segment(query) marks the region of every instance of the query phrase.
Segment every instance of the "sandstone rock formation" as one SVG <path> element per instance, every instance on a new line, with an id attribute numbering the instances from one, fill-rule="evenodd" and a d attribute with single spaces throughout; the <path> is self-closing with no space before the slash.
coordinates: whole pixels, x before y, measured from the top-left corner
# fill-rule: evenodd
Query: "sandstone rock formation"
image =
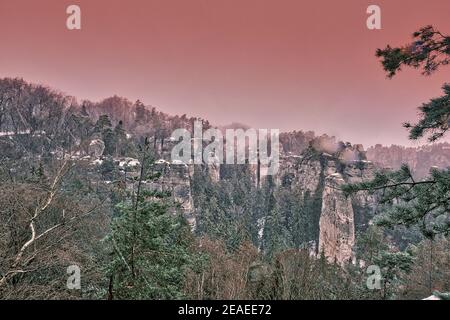
<path id="1" fill-rule="evenodd" d="M 320 252 L 323 252 L 327 259 L 331 262 L 335 261 L 341 265 L 352 260 L 352 250 L 355 243 L 355 232 L 354 213 L 350 197 L 346 197 L 340 189 L 345 182 L 340 173 L 334 173 L 326 177 L 325 182 L 322 199 L 322 211 L 319 224 L 320 225 L 319 248 Z"/>
<path id="2" fill-rule="evenodd" d="M 330 262 L 336 262 L 342 265 L 351 261 L 353 249 L 355 242 L 355 230 L 367 223 L 370 216 L 366 214 L 374 207 L 375 199 L 371 196 L 361 193 L 353 197 L 346 197 L 340 189 L 344 183 L 354 183 L 372 179 L 375 168 L 372 162 L 366 160 L 364 151 L 360 145 L 324 143 L 322 137 L 319 147 L 328 146 L 332 152 L 330 145 L 335 146 L 335 153 L 329 153 L 322 150 L 305 150 L 301 153 L 281 152 L 280 158 L 279 169 L 274 181 L 278 187 L 289 188 L 298 192 L 298 201 L 300 205 L 309 201 L 313 224 L 312 228 L 317 228 L 307 245 L 313 255 L 322 252 Z M 155 170 L 161 172 L 161 177 L 156 181 L 144 187 L 170 190 L 175 200 L 180 204 L 184 214 L 194 230 L 197 222 L 192 193 L 192 187 L 193 171 L 198 170 L 205 171 L 213 183 L 219 183 L 222 178 L 221 173 L 221 165 L 213 161 L 199 166 L 171 161 L 168 152 L 163 152 L 160 159 L 155 162 Z M 254 164 L 250 171 L 257 187 L 256 180 L 259 174 L 262 181 L 267 178 L 266 172 Z M 260 241 L 265 228 L 264 223 L 261 223 L 259 233 Z M 265 217 L 260 216 L 258 222 L 265 222 Z M 165 146 L 169 145 L 171 141 L 164 141 Z"/>
<path id="3" fill-rule="evenodd" d="M 389 146 L 383 146 L 379 144 L 369 148 L 367 151 L 367 158 L 382 167 L 389 168 L 396 170 L 400 168 L 402 164 L 408 164 L 412 171 L 414 176 L 419 179 L 424 178 L 428 175 L 431 167 L 436 167 L 443 169 L 450 166 L 450 143 L 438 143 L 436 144 L 426 145 L 418 147 L 406 147 L 394 145 Z"/>
<path id="4" fill-rule="evenodd" d="M 318 223 L 317 253 L 323 252 L 329 261 L 344 264 L 352 260 L 352 250 L 355 243 L 355 231 L 366 228 L 374 213 L 376 201 L 374 196 L 362 192 L 347 198 L 341 190 L 342 185 L 348 183 L 356 183 L 372 179 L 376 169 L 372 162 L 366 160 L 366 156 L 362 146 L 340 143 L 333 143 L 333 140 L 323 138 L 318 142 L 314 142 L 320 150 L 302 152 L 301 155 L 285 154 L 280 157 L 280 170 L 276 180 L 277 184 L 284 187 L 296 188 L 299 192 L 299 203 L 305 202 L 306 196 L 320 199 L 319 203 L 314 205 L 320 216 Z M 326 152 L 322 149 L 327 146 Z"/>

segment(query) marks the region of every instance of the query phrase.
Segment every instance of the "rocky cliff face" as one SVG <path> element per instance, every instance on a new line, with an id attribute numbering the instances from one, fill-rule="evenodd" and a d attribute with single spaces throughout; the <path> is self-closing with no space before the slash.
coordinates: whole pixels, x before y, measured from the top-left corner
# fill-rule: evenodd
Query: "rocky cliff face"
<path id="1" fill-rule="evenodd" d="M 353 197 L 346 197 L 341 190 L 341 186 L 346 183 L 355 183 L 371 179 L 375 171 L 375 165 L 365 159 L 365 153 L 360 145 L 341 144 L 333 149 L 328 143 L 326 152 L 319 147 L 325 144 L 321 142 L 311 148 L 307 148 L 299 154 L 281 151 L 279 172 L 274 178 L 276 186 L 296 191 L 298 204 L 304 204 L 310 199 L 318 199 L 313 203 L 312 214 L 318 216 L 313 228 L 317 228 L 317 233 L 313 240 L 316 254 L 324 253 L 328 260 L 342 264 L 352 261 L 356 231 L 365 228 L 373 213 L 376 201 L 373 197 L 366 194 L 359 194 Z M 212 182 L 221 183 L 220 165 L 206 164 L 196 168 L 192 165 L 172 164 L 165 155 L 166 160 L 159 160 L 163 173 L 160 183 L 172 189 L 176 198 L 180 202 L 193 228 L 195 228 L 196 221 L 194 204 L 192 200 L 192 177 L 194 170 L 202 170 L 206 172 Z M 258 166 L 252 166 L 252 178 L 256 180 L 258 176 Z M 262 181 L 267 178 L 263 170 L 259 174 Z"/>
<path id="2" fill-rule="evenodd" d="M 321 214 L 319 224 L 319 252 L 323 252 L 329 261 L 335 261 L 341 264 L 352 261 L 353 254 L 352 250 L 355 243 L 355 234 L 356 230 L 365 229 L 376 208 L 376 198 L 366 193 L 359 193 L 352 197 L 346 197 L 341 190 L 342 185 L 349 183 L 356 183 L 372 179 L 375 171 L 375 168 L 371 161 L 363 160 L 344 161 L 341 159 L 337 158 L 327 160 L 325 167 L 324 187 L 322 193 L 322 203 Z"/>
<path id="3" fill-rule="evenodd" d="M 364 227 L 370 217 L 367 212 L 373 211 L 375 200 L 368 195 L 360 194 L 352 198 L 346 198 L 340 190 L 341 184 L 358 182 L 372 178 L 375 169 L 374 165 L 365 159 L 361 146 L 342 145 L 334 149 L 327 145 L 329 153 L 319 148 L 325 144 L 322 142 L 318 145 L 306 149 L 299 153 L 281 151 L 280 162 L 280 170 L 274 178 L 275 186 L 296 190 L 298 204 L 304 204 L 310 199 L 313 206 L 314 223 L 312 228 L 317 229 L 309 240 L 313 243 L 307 243 L 316 254 L 323 252 L 328 259 L 343 264 L 351 260 L 356 230 Z M 213 164 L 197 166 L 190 164 L 175 163 L 170 160 L 170 152 L 173 142 L 169 139 L 164 139 L 160 149 L 157 149 L 160 159 L 156 160 L 155 169 L 161 172 L 161 177 L 156 181 L 149 182 L 143 181 L 144 188 L 169 190 L 182 209 L 193 229 L 197 226 L 192 190 L 192 178 L 195 170 L 203 170 L 215 184 L 221 182 L 221 166 Z M 105 143 L 98 137 L 93 137 L 89 143 L 86 151 L 76 156 L 80 159 L 88 159 L 96 167 L 100 166 L 107 157 L 102 156 Z M 139 161 L 135 159 L 121 158 L 112 158 L 121 171 L 128 173 L 122 175 L 129 180 L 130 188 L 139 171 Z M 258 166 L 253 166 L 252 178 L 256 180 L 259 175 L 263 181 L 266 178 L 263 171 L 257 174 Z M 262 221 L 266 218 L 261 216 Z"/>
<path id="4" fill-rule="evenodd" d="M 355 230 L 354 211 L 352 205 L 351 199 L 344 195 L 340 188 L 345 182 L 341 173 L 334 173 L 329 175 L 325 179 L 325 184 L 322 197 L 322 210 L 319 225 L 320 230 L 319 243 L 319 251 L 324 253 L 325 257 L 331 262 L 335 261 L 341 264 L 352 261 L 352 250 L 355 243 Z"/>
<path id="5" fill-rule="evenodd" d="M 450 143 L 438 143 L 419 147 L 406 147 L 394 145 L 388 147 L 386 146 L 378 145 L 371 147 L 367 150 L 367 158 L 382 167 L 391 168 L 395 170 L 400 168 L 402 164 L 408 164 L 416 178 L 423 178 L 427 176 L 431 167 L 436 167 L 444 169 L 450 166 Z"/>
<path id="6" fill-rule="evenodd" d="M 321 216 L 318 222 L 318 237 L 316 241 L 317 253 L 324 253 L 328 260 L 342 264 L 351 261 L 353 256 L 352 250 L 355 243 L 355 236 L 356 230 L 364 229 L 373 215 L 375 209 L 376 199 L 368 194 L 360 193 L 352 197 L 346 197 L 341 190 L 342 185 L 348 183 L 355 183 L 372 179 L 375 171 L 375 167 L 372 162 L 365 159 L 365 153 L 360 145 L 352 146 L 348 144 L 335 149 L 333 154 L 325 152 L 319 148 L 305 151 L 300 155 L 283 155 L 280 159 L 280 168 L 276 181 L 278 185 L 293 188 L 300 191 L 299 202 L 305 202 L 307 197 L 313 196 L 320 199 L 315 208 Z"/>

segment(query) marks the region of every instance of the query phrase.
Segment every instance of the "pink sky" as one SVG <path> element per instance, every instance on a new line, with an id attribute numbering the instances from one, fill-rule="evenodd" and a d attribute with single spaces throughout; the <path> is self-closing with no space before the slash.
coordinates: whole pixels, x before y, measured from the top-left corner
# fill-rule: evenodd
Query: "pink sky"
<path id="1" fill-rule="evenodd" d="M 409 144 L 406 131 L 401 127 L 401 122 L 417 119 L 416 107 L 441 93 L 441 85 L 449 80 L 450 68 L 444 68 L 431 77 L 424 77 L 416 70 L 404 71 L 392 80 L 387 80 L 374 54 L 377 47 L 407 43 L 412 32 L 425 25 L 432 24 L 445 33 L 450 33 L 450 0 L 384 0 L 343 0 L 339 1 L 261 0 L 80 0 L 76 1 L 56 0 L 0 0 L 0 77 L 22 77 L 28 81 L 46 84 L 82 99 L 98 100 L 116 94 L 154 106 L 168 113 L 201 116 L 216 124 L 224 124 L 237 121 L 259 128 L 278 128 L 284 131 L 298 129 L 331 134 L 347 141 L 369 145 L 379 143 Z M 82 9 L 82 31 L 66 30 L 66 6 L 77 3 Z M 371 31 L 366 28 L 366 9 L 369 4 L 378 4 L 382 10 L 382 30 Z"/>

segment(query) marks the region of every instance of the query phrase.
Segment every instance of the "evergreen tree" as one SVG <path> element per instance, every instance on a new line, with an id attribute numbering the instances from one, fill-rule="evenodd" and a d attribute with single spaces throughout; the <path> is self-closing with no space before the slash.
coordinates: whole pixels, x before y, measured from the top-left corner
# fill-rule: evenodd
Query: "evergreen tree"
<path id="1" fill-rule="evenodd" d="M 382 251 L 387 251 L 389 248 L 387 240 L 384 235 L 383 231 L 380 227 L 374 226 L 370 226 L 366 231 L 358 235 L 356 243 L 356 256 L 358 260 L 362 260 L 365 265 L 370 265 L 374 264 L 375 259 L 380 255 Z"/>
<path id="2" fill-rule="evenodd" d="M 382 289 L 381 293 L 383 299 L 387 299 L 394 298 L 397 292 L 399 287 L 403 284 L 402 279 L 404 275 L 410 272 L 413 258 L 408 252 L 397 252 L 381 251 L 379 255 L 374 259 L 375 264 L 380 267 L 381 271 Z"/>
<path id="3" fill-rule="evenodd" d="M 363 190 L 373 193 L 381 191 L 381 202 L 389 205 L 383 215 L 376 220 L 379 225 L 390 227 L 398 225 L 410 226 L 419 226 L 424 236 L 431 239 L 440 234 L 450 236 L 450 169 L 440 170 L 432 168 L 428 178 L 417 182 L 407 165 L 404 165 L 399 171 L 391 172 L 379 172 L 372 181 L 345 186 L 343 190 L 349 194 Z M 450 36 L 445 36 L 431 26 L 427 26 L 414 33 L 414 42 L 402 47 L 393 48 L 388 46 L 384 49 L 377 49 L 377 56 L 382 58 L 382 64 L 389 77 L 393 77 L 404 65 L 422 69 L 423 74 L 430 75 L 440 67 L 449 63 L 450 55 Z M 409 131 L 409 138 L 415 140 L 428 135 L 428 141 L 435 141 L 443 137 L 450 127 L 450 85 L 447 84 L 443 86 L 445 95 L 431 100 L 419 108 L 421 117 L 417 124 L 404 123 L 404 125 Z"/>
<path id="4" fill-rule="evenodd" d="M 290 248 L 288 241 L 287 231 L 284 225 L 283 217 L 282 217 L 278 208 L 274 208 L 270 214 L 266 219 L 264 231 L 263 244 L 263 249 L 266 256 L 270 259 L 274 257 L 278 253 L 285 249 Z"/>
<path id="5" fill-rule="evenodd" d="M 116 137 L 113 131 L 110 127 L 106 127 L 102 132 L 102 139 L 105 145 L 105 148 L 103 154 L 106 155 L 114 155 L 116 150 L 116 146 L 117 142 Z"/>
<path id="6" fill-rule="evenodd" d="M 95 125 L 94 131 L 99 133 L 103 132 L 104 129 L 113 127 L 112 126 L 112 124 L 108 116 L 108 115 L 105 114 L 100 116 Z"/>
<path id="7" fill-rule="evenodd" d="M 136 195 L 131 199 L 118 205 L 119 214 L 112 222 L 111 231 L 106 240 L 113 249 L 112 259 L 105 270 L 109 279 L 109 299 L 177 299 L 183 297 L 184 276 L 191 261 L 192 256 L 190 249 L 192 242 L 189 227 L 183 218 L 178 214 L 173 214 L 170 209 L 172 209 L 167 192 L 159 191 L 144 190 L 141 183 L 143 179 L 152 179 L 153 175 L 149 171 L 152 160 L 149 154 L 149 145 L 146 139 L 143 152 L 141 168 Z"/>
<path id="8" fill-rule="evenodd" d="M 189 229 L 182 217 L 170 214 L 167 205 L 162 200 L 144 201 L 140 202 L 137 210 L 128 204 L 120 204 L 119 209 L 120 215 L 113 221 L 110 234 L 107 239 L 112 245 L 114 252 L 112 260 L 108 266 L 107 271 L 110 281 L 110 298 L 119 299 L 175 299 L 183 297 L 183 290 L 184 276 L 190 261 L 190 240 Z"/>
<path id="9" fill-rule="evenodd" d="M 384 69 L 391 79 L 397 72 L 401 70 L 402 66 L 409 66 L 417 69 L 421 68 L 424 75 L 429 75 L 436 71 L 440 66 L 449 64 L 450 60 L 450 36 L 444 35 L 440 32 L 434 29 L 434 27 L 429 25 L 422 28 L 413 34 L 414 41 L 402 47 L 392 47 L 388 45 L 385 49 L 378 49 L 375 56 L 382 58 L 382 64 Z"/>
<path id="10" fill-rule="evenodd" d="M 393 229 L 397 226 L 405 226 L 409 228 L 419 227 L 422 233 L 430 241 L 432 249 L 434 240 L 442 235 L 448 237 L 450 233 L 450 169 L 442 170 L 431 168 L 429 178 L 417 181 L 407 165 L 403 165 L 400 170 L 391 172 L 377 172 L 373 180 L 356 184 L 344 186 L 344 191 L 348 194 L 364 190 L 370 193 L 377 193 L 383 206 L 382 214 L 375 217 L 375 224 Z M 450 61 L 450 37 L 442 34 L 431 26 L 427 26 L 414 33 L 414 42 L 405 46 L 393 48 L 388 46 L 384 49 L 378 49 L 376 55 L 381 58 L 383 67 L 390 79 L 404 66 L 409 66 L 421 70 L 424 75 L 429 75 L 436 71 L 440 66 L 447 65 Z M 419 108 L 421 119 L 415 124 L 407 123 L 403 126 L 409 130 L 409 139 L 414 140 L 427 136 L 429 141 L 433 142 L 443 137 L 450 127 L 450 85 L 444 84 L 444 96 L 432 99 Z M 404 276 L 409 273 L 414 258 L 407 252 L 391 252 L 382 249 L 374 258 L 374 263 L 381 267 L 383 279 L 382 298 L 393 298 Z"/>
<path id="11" fill-rule="evenodd" d="M 114 152 L 116 156 L 124 156 L 131 150 L 128 150 L 127 145 L 127 136 L 124 128 L 123 127 L 123 122 L 121 121 L 120 120 L 114 129 L 114 138 L 116 142 L 115 148 L 115 152 Z"/>

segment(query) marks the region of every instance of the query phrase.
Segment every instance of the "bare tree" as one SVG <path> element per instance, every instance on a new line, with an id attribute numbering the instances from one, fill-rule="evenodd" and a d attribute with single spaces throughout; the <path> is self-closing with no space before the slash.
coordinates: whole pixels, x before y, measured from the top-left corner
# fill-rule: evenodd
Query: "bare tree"
<path id="1" fill-rule="evenodd" d="M 102 203 L 97 201 L 93 203 L 76 203 L 76 199 L 71 199 L 64 194 L 62 183 L 67 174 L 74 165 L 68 160 L 64 160 L 48 183 L 12 183 L 7 186 L 2 186 L 0 202 L 1 209 L 0 246 L 2 258 L 0 264 L 0 297 L 8 284 L 16 284 L 26 274 L 37 272 L 50 268 L 54 264 L 59 263 L 65 259 L 59 260 L 54 257 L 59 255 L 68 257 L 71 253 L 67 249 L 60 251 L 65 245 L 69 246 L 70 241 L 76 238 L 75 234 L 83 231 L 76 229 L 84 218 L 91 215 L 101 207 Z"/>

